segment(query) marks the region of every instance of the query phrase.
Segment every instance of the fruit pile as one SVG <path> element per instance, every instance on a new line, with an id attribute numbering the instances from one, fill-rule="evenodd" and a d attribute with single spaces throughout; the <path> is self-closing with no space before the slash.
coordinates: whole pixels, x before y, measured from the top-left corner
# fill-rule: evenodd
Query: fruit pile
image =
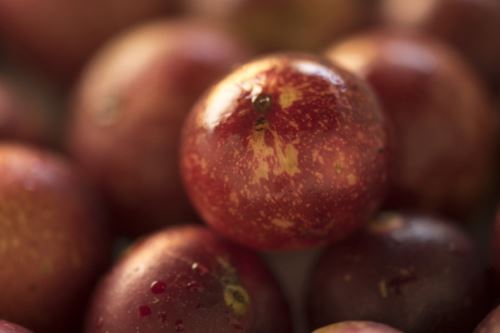
<path id="1" fill-rule="evenodd" d="M 500 332 L 500 213 L 499 149 L 500 137 L 500 1 L 487 0 L 0 0 L 0 283 L 0 333 L 489 333 Z"/>

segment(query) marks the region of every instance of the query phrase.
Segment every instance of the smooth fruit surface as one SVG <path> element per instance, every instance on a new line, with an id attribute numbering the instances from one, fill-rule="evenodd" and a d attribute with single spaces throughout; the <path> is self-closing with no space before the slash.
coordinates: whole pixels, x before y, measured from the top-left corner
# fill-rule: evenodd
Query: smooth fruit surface
<path id="1" fill-rule="evenodd" d="M 387 140 L 385 124 L 377 103 L 370 89 L 354 76 L 317 57 L 297 54 L 277 54 L 250 62 L 235 71 L 215 86 L 196 105 L 184 126 L 181 156 L 181 166 L 185 183 L 191 199 L 205 222 L 232 239 L 259 249 L 287 249 L 309 247 L 342 238 L 365 223 L 378 206 L 384 194 L 387 169 Z"/>
<path id="2" fill-rule="evenodd" d="M 223 239 L 208 229 L 202 227 L 186 226 L 161 231 L 141 241 L 130 249 L 98 287 L 89 315 L 85 332 L 90 333 L 161 333 L 197 332 L 216 333 L 238 332 L 259 333 L 286 333 L 291 332 L 290 320 L 287 305 L 276 282 L 259 257 L 252 252 Z"/>
<path id="3" fill-rule="evenodd" d="M 479 254 L 475 246 L 466 234 L 452 224 L 428 217 L 386 213 L 377 218 L 360 233 L 344 241 L 329 247 L 318 261 L 309 281 L 308 312 L 312 328 L 317 328 L 327 324 L 348 320 L 368 320 L 386 324 L 405 332 L 420 333 L 441 333 L 445 332 L 464 333 L 470 332 L 489 309 L 491 294 L 485 266 L 480 262 Z"/>
<path id="4" fill-rule="evenodd" d="M 110 257 L 110 241 L 103 224 L 101 213 L 85 185 L 68 162 L 52 154 L 16 145 L 0 145 L 0 260 L 2 267 L 0 274 L 0 283 L 2 290 L 0 300 L 0 318 L 20 324 L 38 333 L 75 332 L 79 327 L 89 293 L 97 277 L 105 267 Z"/>
<path id="5" fill-rule="evenodd" d="M 386 204 L 388 208 L 414 209 L 433 213 L 437 212 L 461 218 L 470 214 L 481 202 L 490 185 L 496 156 L 497 117 L 479 79 L 462 59 L 450 49 L 437 42 L 419 35 L 389 30 L 380 30 L 355 36 L 333 46 L 326 52 L 330 59 L 365 79 L 370 83 L 380 100 L 388 120 L 392 122 L 394 150 L 389 195 Z"/>
<path id="6" fill-rule="evenodd" d="M 76 91 L 73 106 L 73 117 L 69 133 L 70 151 L 103 193 L 113 212 L 118 230 L 130 235 L 135 235 L 153 231 L 165 225 L 193 220 L 195 216 L 185 194 L 178 169 L 178 151 L 180 131 L 184 120 L 195 101 L 209 85 L 231 70 L 233 66 L 242 61 L 248 56 L 247 51 L 228 34 L 212 26 L 192 21 L 158 21 L 135 29 L 117 38 L 98 54 L 87 69 Z"/>
<path id="7" fill-rule="evenodd" d="M 1 320 L 0 321 L 0 333 L 32 333 L 32 332 L 26 329 L 14 324 Z"/>
<path id="8" fill-rule="evenodd" d="M 372 322 L 353 321 L 351 322 L 343 322 L 330 325 L 314 331 L 313 333 L 403 333 L 385 325 L 380 324 Z"/>

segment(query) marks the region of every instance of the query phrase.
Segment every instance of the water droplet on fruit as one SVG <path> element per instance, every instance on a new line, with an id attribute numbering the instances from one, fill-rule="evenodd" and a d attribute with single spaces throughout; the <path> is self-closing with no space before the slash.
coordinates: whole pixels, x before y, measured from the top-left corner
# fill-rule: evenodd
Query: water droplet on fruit
<path id="1" fill-rule="evenodd" d="M 166 284 L 162 281 L 154 281 L 151 285 L 151 292 L 155 294 L 161 294 L 165 292 L 166 288 Z"/>
<path id="2" fill-rule="evenodd" d="M 196 281 L 191 281 L 186 284 L 187 288 L 191 291 L 199 292 L 203 292 L 205 288 Z"/>
<path id="3" fill-rule="evenodd" d="M 260 93 L 252 98 L 252 103 L 254 110 L 260 113 L 265 113 L 269 110 L 272 105 L 272 100 L 271 96 L 263 93 Z"/>
<path id="4" fill-rule="evenodd" d="M 177 320 L 175 323 L 175 331 L 178 332 L 183 332 L 184 330 L 184 324 L 182 320 Z"/>
<path id="5" fill-rule="evenodd" d="M 204 266 L 196 262 L 194 262 L 191 267 L 193 271 L 194 271 L 198 274 L 202 276 L 208 273 L 208 269 Z"/>
<path id="6" fill-rule="evenodd" d="M 139 307 L 139 314 L 141 317 L 145 317 L 151 315 L 152 312 L 150 307 L 146 305 L 143 305 Z"/>

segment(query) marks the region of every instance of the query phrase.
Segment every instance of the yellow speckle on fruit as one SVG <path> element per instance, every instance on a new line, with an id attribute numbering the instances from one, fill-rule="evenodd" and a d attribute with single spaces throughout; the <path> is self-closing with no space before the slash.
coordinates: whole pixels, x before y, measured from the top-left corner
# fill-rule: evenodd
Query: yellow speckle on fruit
<path id="1" fill-rule="evenodd" d="M 370 222 L 368 226 L 368 230 L 373 233 L 380 234 L 384 234 L 389 233 L 404 226 L 404 222 L 401 216 L 397 214 L 385 213 L 378 218 Z"/>
<path id="2" fill-rule="evenodd" d="M 243 316 L 248 310 L 250 303 L 250 297 L 246 289 L 239 285 L 234 285 L 230 284 L 224 287 L 224 300 L 226 304 L 235 314 L 239 316 Z"/>
<path id="3" fill-rule="evenodd" d="M 293 223 L 289 221 L 282 219 L 281 219 L 276 218 L 271 220 L 271 223 L 276 226 L 283 229 L 287 229 L 293 226 Z"/>
<path id="4" fill-rule="evenodd" d="M 347 177 L 348 184 L 351 186 L 355 185 L 356 184 L 358 180 L 356 175 L 352 174 L 349 174 Z"/>
<path id="5" fill-rule="evenodd" d="M 280 106 L 284 109 L 288 108 L 293 105 L 293 103 L 301 98 L 302 98 L 302 93 L 296 89 L 292 87 L 287 86 L 283 88 L 282 87 L 280 96 L 279 101 Z"/>

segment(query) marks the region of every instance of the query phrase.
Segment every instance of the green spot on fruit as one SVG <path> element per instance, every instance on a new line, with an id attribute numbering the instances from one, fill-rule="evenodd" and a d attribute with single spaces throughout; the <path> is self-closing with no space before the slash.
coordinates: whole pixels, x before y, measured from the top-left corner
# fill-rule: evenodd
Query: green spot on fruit
<path id="1" fill-rule="evenodd" d="M 248 311 L 248 307 L 250 303 L 250 297 L 246 290 L 242 286 L 238 285 L 234 285 L 230 284 L 225 287 L 224 292 L 224 299 L 227 306 L 231 308 L 231 309 L 237 316 L 242 316 Z"/>
<path id="2" fill-rule="evenodd" d="M 255 111 L 259 113 L 264 114 L 271 108 L 272 104 L 272 99 L 270 95 L 264 94 L 262 93 L 257 95 L 252 98 L 252 105 Z"/>

